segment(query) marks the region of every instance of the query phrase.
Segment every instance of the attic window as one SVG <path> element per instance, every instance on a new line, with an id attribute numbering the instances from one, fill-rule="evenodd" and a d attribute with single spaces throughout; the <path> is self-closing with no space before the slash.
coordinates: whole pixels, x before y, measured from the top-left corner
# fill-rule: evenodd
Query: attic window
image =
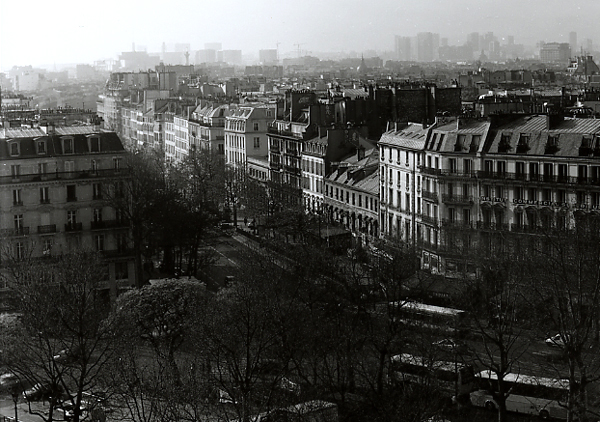
<path id="1" fill-rule="evenodd" d="M 473 153 L 478 151 L 480 145 L 481 139 L 481 135 L 473 135 L 471 140 L 469 152 Z"/>
<path id="2" fill-rule="evenodd" d="M 579 156 L 589 156 L 592 152 L 592 140 L 591 136 L 583 136 L 581 144 L 579 150 Z"/>
<path id="3" fill-rule="evenodd" d="M 66 154 L 72 154 L 74 153 L 73 144 L 73 139 L 71 138 L 66 138 L 64 139 L 63 140 L 63 153 Z"/>
<path id="4" fill-rule="evenodd" d="M 465 150 L 466 144 L 466 135 L 462 134 L 457 135 L 457 139 L 454 150 L 456 152 L 461 152 Z"/>
<path id="5" fill-rule="evenodd" d="M 545 154 L 555 154 L 559 149 L 558 143 L 559 141 L 559 135 L 548 135 L 548 138 L 547 143 L 545 149 Z"/>
<path id="6" fill-rule="evenodd" d="M 42 140 L 38 140 L 40 141 L 36 141 L 36 146 L 37 154 L 43 155 L 41 154 L 46 154 L 46 141 Z"/>
<path id="7" fill-rule="evenodd" d="M 17 142 L 14 142 L 10 143 L 10 155 L 13 156 L 19 156 L 20 154 L 20 144 Z"/>
<path id="8" fill-rule="evenodd" d="M 516 152 L 519 153 L 526 153 L 530 148 L 529 143 L 530 139 L 530 135 L 529 134 L 521 133 L 519 139 L 517 146 Z"/>
<path id="9" fill-rule="evenodd" d="M 90 137 L 89 140 L 90 152 L 100 152 L 100 141 L 99 137 Z"/>
<path id="10" fill-rule="evenodd" d="M 506 134 L 502 134 L 498 148 L 498 152 L 501 153 L 506 153 L 510 151 L 511 147 L 510 141 L 512 136 L 512 134 L 508 133 Z"/>

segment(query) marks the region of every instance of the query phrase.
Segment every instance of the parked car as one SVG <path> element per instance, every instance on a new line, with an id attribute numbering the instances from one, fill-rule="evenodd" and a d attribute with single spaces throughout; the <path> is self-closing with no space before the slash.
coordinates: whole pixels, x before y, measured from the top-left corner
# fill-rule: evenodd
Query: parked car
<path id="1" fill-rule="evenodd" d="M 434 342 L 433 346 L 443 350 L 460 354 L 467 353 L 468 349 L 467 345 L 463 343 L 456 340 L 449 338 L 447 338 L 442 340 Z"/>
<path id="2" fill-rule="evenodd" d="M 76 362 L 81 356 L 81 352 L 79 348 L 75 347 L 76 348 L 70 348 L 64 349 L 57 353 L 53 358 L 56 363 L 68 364 Z"/>
<path id="3" fill-rule="evenodd" d="M 28 402 L 44 400 L 52 397 L 54 393 L 58 396 L 62 394 L 62 388 L 57 385 L 53 386 L 49 383 L 36 383 L 34 386 L 28 389 L 23 392 L 23 398 Z"/>
<path id="4" fill-rule="evenodd" d="M 565 345 L 565 336 L 564 336 L 559 333 L 546 339 L 545 344 L 550 347 L 558 347 L 563 348 Z M 569 338 L 567 334 L 566 338 L 567 342 Z"/>
<path id="5" fill-rule="evenodd" d="M 64 420 L 67 421 L 73 420 L 75 411 L 75 406 L 71 400 L 69 400 L 64 402 L 58 406 L 58 410 L 62 411 L 64 416 Z M 87 405 L 83 402 L 80 407 L 79 420 L 83 420 L 86 416 L 87 418 L 88 410 Z"/>

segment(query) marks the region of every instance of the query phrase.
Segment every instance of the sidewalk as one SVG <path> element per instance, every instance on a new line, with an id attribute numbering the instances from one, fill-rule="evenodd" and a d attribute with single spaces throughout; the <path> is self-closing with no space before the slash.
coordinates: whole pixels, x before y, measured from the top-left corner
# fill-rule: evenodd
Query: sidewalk
<path id="1" fill-rule="evenodd" d="M 42 422 L 44 419 L 37 415 L 30 414 L 28 404 L 22 400 L 17 405 L 18 410 L 17 413 L 18 421 L 25 422 Z M 6 420 L 6 422 L 10 421 L 14 421 L 15 413 L 13 399 L 0 399 L 0 419 Z M 47 411 L 47 405 L 45 406 L 40 402 L 35 402 L 31 404 L 32 410 L 42 412 Z"/>

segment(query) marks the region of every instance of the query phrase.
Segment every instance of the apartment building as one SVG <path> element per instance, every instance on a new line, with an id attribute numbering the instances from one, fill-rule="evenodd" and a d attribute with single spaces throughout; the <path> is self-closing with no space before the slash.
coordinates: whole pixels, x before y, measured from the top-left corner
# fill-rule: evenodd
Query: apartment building
<path id="1" fill-rule="evenodd" d="M 268 152 L 267 130 L 269 125 L 275 118 L 275 105 L 262 105 L 240 106 L 230 112 L 226 118 L 224 133 L 224 146 L 226 162 L 229 164 L 245 166 L 246 162 L 248 156 L 258 157 L 267 156 Z"/>
<path id="2" fill-rule="evenodd" d="M 199 106 L 193 111 L 189 122 L 190 144 L 195 146 L 195 148 L 215 152 L 223 156 L 225 152 L 224 138 L 225 140 L 225 127 L 226 119 L 230 114 L 230 105 L 221 105 L 209 104 Z"/>
<path id="3" fill-rule="evenodd" d="M 134 261 L 128 245 L 129 227 L 121 212 L 111 207 L 107 198 L 121 193 L 128 176 L 124 164 L 126 151 L 115 132 L 94 132 L 92 127 L 59 127 L 55 129 L 50 126 L 36 129 L 7 129 L 0 133 L 0 223 L 4 256 L 20 259 L 30 256 L 34 258 L 42 258 L 66 253 L 83 248 L 94 250 L 102 253 L 108 266 L 108 276 L 104 291 L 106 297 L 115 297 L 120 290 L 135 286 Z"/>
<path id="4" fill-rule="evenodd" d="M 332 163 L 332 171 L 324 179 L 324 199 L 323 208 L 328 220 L 342 224 L 345 228 L 353 233 L 355 240 L 355 244 L 366 246 L 379 236 L 379 160 L 377 148 L 365 149 L 361 146 L 356 153 L 339 162 Z"/>
<path id="5" fill-rule="evenodd" d="M 380 142 L 381 223 L 383 236 L 414 243 L 422 251 L 422 268 L 449 278 L 476 274 L 477 270 L 466 257 L 476 248 L 493 252 L 505 247 L 509 238 L 514 245 L 534 240 L 555 230 L 572 227 L 580 217 L 600 210 L 600 122 L 593 119 L 574 119 L 551 113 L 547 115 L 517 115 L 495 116 L 490 119 L 439 119 L 435 126 L 422 130 L 420 138 L 417 133 L 398 130 L 386 132 Z"/>
<path id="6" fill-rule="evenodd" d="M 419 171 L 422 161 L 424 147 L 431 128 L 415 123 L 397 126 L 383 134 L 378 143 L 380 156 L 380 209 L 379 222 L 380 232 L 383 237 L 399 240 L 410 243 L 416 240 L 417 217 L 421 214 L 421 180 L 422 176 Z"/>

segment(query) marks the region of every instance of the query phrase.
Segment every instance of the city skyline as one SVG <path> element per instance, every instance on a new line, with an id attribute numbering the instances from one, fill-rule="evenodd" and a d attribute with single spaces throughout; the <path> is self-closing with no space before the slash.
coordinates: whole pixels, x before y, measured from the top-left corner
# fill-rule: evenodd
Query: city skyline
<path id="1" fill-rule="evenodd" d="M 217 3 L 194 3 L 178 0 L 167 4 L 107 1 L 89 6 L 70 0 L 54 1 L 51 8 L 37 0 L 30 2 L 27 12 L 16 2 L 0 0 L 0 69 L 8 69 L 14 66 L 59 63 L 89 63 L 101 59 L 117 58 L 120 52 L 132 50 L 133 45 L 144 46 L 148 52 L 160 52 L 163 44 L 189 43 L 192 50 L 203 49 L 205 43 L 218 42 L 225 49 L 242 50 L 244 54 L 257 55 L 260 49 L 278 48 L 283 54 L 300 50 L 303 54 L 339 51 L 393 51 L 395 35 L 412 37 L 421 32 L 439 33 L 451 45 L 464 44 L 470 32 L 493 33 L 502 41 L 513 35 L 515 43 L 532 45 L 541 40 L 549 42 L 569 42 L 569 32 L 577 32 L 578 41 L 598 38 L 593 19 L 600 10 L 600 3 L 590 0 L 575 0 L 568 3 L 556 0 L 521 2 L 517 0 L 507 0 L 502 3 L 486 0 L 475 3 L 465 0 L 447 2 L 435 0 L 407 1 L 376 0 L 366 5 L 358 0 L 321 2 L 308 0 L 300 7 L 289 3 L 275 7 L 265 0 L 250 2 L 227 0 Z"/>

